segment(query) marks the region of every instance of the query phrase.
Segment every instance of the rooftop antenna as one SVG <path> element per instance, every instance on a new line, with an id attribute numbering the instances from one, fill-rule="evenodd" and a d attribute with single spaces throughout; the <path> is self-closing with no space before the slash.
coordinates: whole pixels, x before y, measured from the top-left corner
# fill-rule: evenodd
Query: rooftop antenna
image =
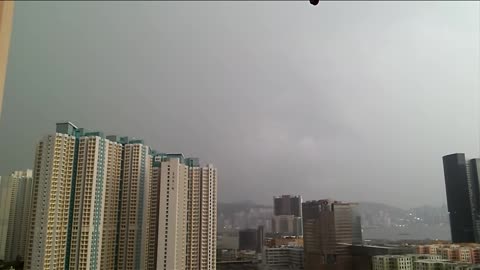
<path id="1" fill-rule="evenodd" d="M 319 0 L 310 0 L 310 4 L 314 5 L 315 7 L 319 2 Z"/>

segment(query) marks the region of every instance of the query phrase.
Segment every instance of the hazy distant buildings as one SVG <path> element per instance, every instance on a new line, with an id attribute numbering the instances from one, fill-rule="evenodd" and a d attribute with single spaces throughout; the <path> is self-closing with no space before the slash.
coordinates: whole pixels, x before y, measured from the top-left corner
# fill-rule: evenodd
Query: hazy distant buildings
<path id="1" fill-rule="evenodd" d="M 302 215 L 302 200 L 301 196 L 295 195 L 283 195 L 281 196 L 275 196 L 274 199 L 274 215 L 276 216 L 287 215 L 293 215 L 297 217 L 301 217 Z"/>
<path id="2" fill-rule="evenodd" d="M 272 218 L 272 232 L 282 235 L 295 236 L 300 236 L 303 234 L 302 217 L 302 200 L 301 196 L 285 195 L 274 197 L 274 215 Z"/>
<path id="3" fill-rule="evenodd" d="M 272 219 L 272 231 L 273 233 L 277 233 L 282 235 L 295 236 L 300 236 L 304 233 L 302 233 L 303 229 L 302 224 L 302 218 L 291 215 L 281 215 L 279 216 L 273 216 Z"/>
<path id="4" fill-rule="evenodd" d="M 30 209 L 32 194 L 32 170 L 16 171 L 11 174 L 0 179 L 0 260 L 13 261 L 18 257 L 23 258 L 27 239 L 26 235 L 29 223 Z"/>
<path id="5" fill-rule="evenodd" d="M 303 203 L 304 248 L 305 252 L 305 269 L 310 270 L 318 270 L 322 269 L 337 270 L 350 270 L 352 267 L 352 257 L 350 247 L 353 242 L 353 217 L 352 204 L 326 200 L 321 200 L 317 201 L 310 201 Z"/>
<path id="6" fill-rule="evenodd" d="M 479 173 L 480 159 L 473 159 L 467 162 L 464 154 L 457 153 L 449 155 L 443 157 L 443 162 L 447 199 L 447 203 L 450 221 L 451 233 L 453 243 L 463 243 L 480 241 L 480 202 Z"/>

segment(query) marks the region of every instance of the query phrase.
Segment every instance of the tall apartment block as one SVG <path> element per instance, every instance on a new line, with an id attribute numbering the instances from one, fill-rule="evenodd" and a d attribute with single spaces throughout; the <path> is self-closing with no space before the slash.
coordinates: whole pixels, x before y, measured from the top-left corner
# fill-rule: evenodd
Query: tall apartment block
<path id="1" fill-rule="evenodd" d="M 9 176 L 0 178 L 0 260 L 13 261 L 18 258 L 24 258 L 26 241 L 27 241 L 26 235 L 29 222 L 31 200 L 32 196 L 32 170 L 16 171 Z"/>
<path id="2" fill-rule="evenodd" d="M 135 269 L 145 269 L 147 266 L 147 258 L 146 254 L 148 249 L 147 236 L 146 232 L 148 227 L 148 206 L 151 166 L 151 159 L 149 146 L 144 145 L 143 140 L 130 140 L 125 142 L 123 154 L 123 169 L 122 178 L 120 186 L 120 203 L 118 253 L 118 270 Z"/>
<path id="3" fill-rule="evenodd" d="M 198 269 L 205 270 L 216 269 L 216 246 L 217 224 L 217 170 L 211 163 L 200 168 L 200 177 L 199 190 L 194 189 L 189 193 L 190 219 L 187 219 L 187 231 L 191 236 L 192 241 L 187 241 L 187 249 L 191 255 L 191 265 L 187 265 L 186 269 Z M 195 179 L 189 180 L 190 183 L 195 184 Z M 195 228 L 198 228 L 198 234 L 197 231 Z M 197 219 L 197 212 L 199 216 Z"/>
<path id="4" fill-rule="evenodd" d="M 353 242 L 353 216 L 351 204 L 328 200 L 321 200 L 317 201 L 310 201 L 303 203 L 304 248 L 305 252 L 305 270 L 321 270 L 325 269 L 332 270 L 350 270 L 352 267 L 352 256 L 349 247 Z"/>
<path id="5" fill-rule="evenodd" d="M 158 197 L 159 199 L 158 220 L 157 239 L 157 258 L 156 269 L 185 269 L 186 257 L 187 216 L 188 168 L 183 162 L 183 157 L 165 157 L 161 162 L 160 168 L 159 191 Z"/>
<path id="6" fill-rule="evenodd" d="M 68 122 L 57 124 L 56 133 L 45 137 L 38 143 L 32 182 L 32 206 L 27 236 L 26 269 L 117 269 L 122 270 L 143 269 L 216 269 L 216 217 L 217 171 L 212 165 L 200 166 L 197 158 L 184 158 L 182 154 L 157 154 L 140 140 L 125 137 L 107 136 L 100 132 L 89 132 Z M 0 186 L 7 185 L 0 181 Z M 0 200 L 5 200 L 3 195 Z"/>
<path id="7" fill-rule="evenodd" d="M 156 245 L 149 244 L 149 254 L 156 254 L 156 256 L 148 256 L 156 259 L 155 263 L 149 258 L 149 269 L 216 269 L 216 251 L 217 169 L 210 165 L 201 167 L 198 158 L 186 158 L 181 154 L 155 154 L 154 159 L 151 187 L 151 224 L 155 229 L 149 229 L 149 241 L 156 239 Z M 158 217 L 152 218 L 152 214 Z M 157 190 L 155 194 L 152 190 Z"/>
<path id="8" fill-rule="evenodd" d="M 123 145 L 127 142 L 127 138 L 120 139 L 116 136 L 107 136 L 107 140 L 105 140 L 107 153 L 105 155 L 105 169 L 104 174 L 106 175 L 105 182 L 105 186 L 103 214 L 103 229 L 101 251 L 100 269 L 115 269 L 116 263 L 116 256 L 118 235 L 120 195 L 120 189 L 122 168 L 123 152 Z"/>
<path id="9" fill-rule="evenodd" d="M 452 242 L 457 243 L 480 242 L 480 200 L 479 177 L 480 159 L 472 159 L 467 161 L 463 152 L 449 155 L 443 157 L 443 163 L 446 189 L 447 201 L 451 230 Z"/>
<path id="10" fill-rule="evenodd" d="M 31 218 L 28 236 L 28 246 L 26 254 L 25 268 L 30 270 L 39 269 L 63 269 L 67 267 L 68 258 L 67 253 L 69 242 L 68 236 L 69 230 L 69 219 L 71 199 L 75 160 L 76 142 L 75 134 L 77 127 L 70 123 L 57 124 L 57 133 L 46 136 L 37 144 L 33 178 L 33 194 L 31 210 Z"/>
<path id="11" fill-rule="evenodd" d="M 76 157 L 77 163 L 75 181 L 75 189 L 73 205 L 73 215 L 71 232 L 70 257 L 69 265 L 70 269 L 113 269 L 114 265 L 118 202 L 118 196 L 122 154 L 122 147 L 120 143 L 109 141 L 101 132 L 87 132 L 78 138 L 78 148 Z"/>

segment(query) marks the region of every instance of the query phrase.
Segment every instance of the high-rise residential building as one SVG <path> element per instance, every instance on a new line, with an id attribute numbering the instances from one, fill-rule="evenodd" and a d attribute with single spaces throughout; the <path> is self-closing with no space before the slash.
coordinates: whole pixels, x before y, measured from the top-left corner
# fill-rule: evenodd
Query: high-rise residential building
<path id="1" fill-rule="evenodd" d="M 13 261 L 18 259 L 22 260 L 24 258 L 27 239 L 27 235 L 29 224 L 30 211 L 33 187 L 32 170 L 27 170 L 25 171 L 15 171 L 9 176 L 7 181 L 11 181 L 10 198 L 10 202 L 8 218 L 8 226 L 6 238 L 5 253 L 5 260 L 9 261 Z M 7 207 L 7 205 L 2 205 L 2 208 Z"/>
<path id="2" fill-rule="evenodd" d="M 161 162 L 163 158 L 163 155 L 158 155 L 152 151 L 151 181 L 150 182 L 149 194 L 148 211 L 149 220 L 147 229 L 145 233 L 147 234 L 147 263 L 146 270 L 153 270 L 157 269 L 156 265 L 157 263 L 157 254 L 158 230 L 159 220 L 160 184 Z"/>
<path id="3" fill-rule="evenodd" d="M 148 261 L 147 258 L 148 244 L 146 231 L 149 226 L 148 211 L 148 206 L 151 166 L 151 158 L 149 146 L 144 145 L 143 140 L 128 139 L 124 142 L 122 179 L 120 185 L 120 204 L 119 227 L 118 254 L 118 264 L 117 266 L 119 270 L 136 269 L 146 269 Z"/>
<path id="4" fill-rule="evenodd" d="M 113 269 L 114 265 L 118 202 L 118 198 L 122 153 L 122 147 L 120 143 L 109 141 L 101 132 L 88 132 L 78 138 L 77 162 L 75 180 L 75 186 L 70 252 L 70 260 L 69 265 L 70 269 Z"/>
<path id="5" fill-rule="evenodd" d="M 153 160 L 152 176 L 149 206 L 150 215 L 149 238 L 148 252 L 149 256 L 148 269 L 215 269 L 216 264 L 216 213 L 217 201 L 216 197 L 217 171 L 211 164 L 201 168 L 198 158 L 186 158 L 181 154 L 172 154 L 154 153 Z"/>
<path id="6" fill-rule="evenodd" d="M 302 217 L 302 197 L 297 195 L 284 195 L 280 196 L 275 196 L 274 199 L 274 216 L 288 215 L 292 215 L 298 217 Z"/>
<path id="7" fill-rule="evenodd" d="M 44 137 L 37 145 L 33 177 L 33 190 L 29 233 L 28 234 L 25 268 L 30 270 L 39 269 L 65 269 L 69 260 L 67 253 L 69 242 L 68 236 L 70 207 L 75 162 L 76 140 L 75 134 L 77 127 L 70 123 L 59 123 L 55 134 Z"/>
<path id="8" fill-rule="evenodd" d="M 187 250 L 191 257 L 190 264 L 186 266 L 186 269 L 195 269 L 208 270 L 216 268 L 217 215 L 217 170 L 212 164 L 208 164 L 200 168 L 199 183 L 196 184 L 195 176 L 195 168 L 192 178 L 189 178 L 189 185 L 192 186 L 191 193 L 189 188 L 189 216 L 187 219 L 187 232 L 189 236 L 189 240 L 187 240 Z M 194 168 L 193 163 L 189 168 Z M 200 188 L 192 188 L 196 185 Z"/>
<path id="9" fill-rule="evenodd" d="M 352 204 L 328 200 L 321 200 L 317 201 L 310 201 L 303 203 L 304 248 L 305 252 L 305 269 L 310 270 L 318 270 L 322 269 L 337 270 L 350 270 L 352 267 L 352 257 L 350 247 L 353 242 L 353 222 Z"/>
<path id="10" fill-rule="evenodd" d="M 211 165 L 201 167 L 197 158 L 184 158 L 182 154 L 157 154 L 140 140 L 114 136 L 105 136 L 100 132 L 89 132 L 68 122 L 57 124 L 57 132 L 42 139 L 37 148 L 32 184 L 32 211 L 27 235 L 28 245 L 25 264 L 27 269 L 167 269 L 216 269 L 216 254 L 217 170 Z M 12 201 L 11 196 L 1 196 L 1 200 Z M 0 186 L 7 186 L 6 182 L 0 182 Z"/>
<path id="11" fill-rule="evenodd" d="M 449 155 L 443 157 L 443 162 L 447 199 L 447 203 L 450 221 L 451 234 L 453 243 L 463 243 L 480 241 L 480 207 L 479 170 L 480 162 L 477 158 L 467 161 L 463 152 Z"/>
<path id="12" fill-rule="evenodd" d="M 177 157 L 169 157 L 161 161 L 160 169 L 159 192 L 158 199 L 159 197 L 157 248 L 157 256 L 156 269 L 161 269 L 165 270 L 174 269 L 185 269 L 186 259 L 187 212 L 188 182 L 188 167 L 182 163 L 184 159 Z"/>
<path id="13" fill-rule="evenodd" d="M 116 136 L 107 136 L 106 145 L 107 151 L 106 155 L 105 168 L 106 179 L 105 184 L 105 192 L 104 196 L 105 200 L 103 208 L 103 229 L 101 251 L 100 269 L 115 269 L 115 265 L 117 242 L 119 219 L 120 187 L 121 180 L 123 153 L 123 144 L 121 139 Z"/>

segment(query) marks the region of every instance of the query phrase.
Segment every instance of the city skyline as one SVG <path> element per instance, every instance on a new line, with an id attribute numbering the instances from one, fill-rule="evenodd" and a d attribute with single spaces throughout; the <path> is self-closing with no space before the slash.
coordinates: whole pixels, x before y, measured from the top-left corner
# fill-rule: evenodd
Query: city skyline
<path id="1" fill-rule="evenodd" d="M 269 204 L 271 196 L 278 194 L 302 194 L 305 200 L 330 197 L 351 201 L 376 201 L 405 208 L 422 205 L 442 205 L 445 201 L 441 156 L 454 152 L 464 152 L 469 156 L 478 156 L 479 143 L 478 90 L 478 32 L 478 2 L 323 2 L 314 7 L 304 2 L 194 2 L 94 3 L 20 2 L 16 4 L 0 131 L 0 153 L 15 153 L 0 155 L 0 174 L 5 175 L 12 170 L 31 167 L 35 141 L 48 131 L 50 123 L 70 119 L 84 126 L 141 137 L 155 149 L 203 157 L 222 168 L 222 183 L 219 187 L 219 202 L 249 200 Z"/>

